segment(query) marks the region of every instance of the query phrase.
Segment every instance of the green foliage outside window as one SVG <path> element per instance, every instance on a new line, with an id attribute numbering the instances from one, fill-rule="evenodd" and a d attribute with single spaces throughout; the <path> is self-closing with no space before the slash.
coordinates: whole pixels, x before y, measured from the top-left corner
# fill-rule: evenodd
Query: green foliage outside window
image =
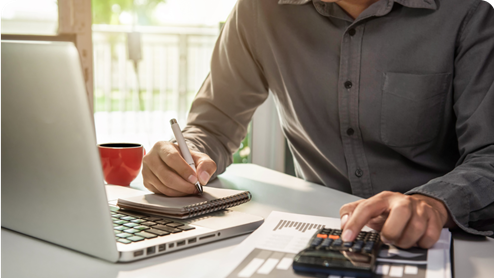
<path id="1" fill-rule="evenodd" d="M 109 24 L 116 25 L 123 24 L 120 17 L 124 12 L 132 16 L 136 15 L 135 22 L 136 25 L 157 25 L 158 21 L 153 16 L 153 12 L 158 4 L 167 2 L 164 0 L 92 0 L 92 16 L 93 24 Z"/>

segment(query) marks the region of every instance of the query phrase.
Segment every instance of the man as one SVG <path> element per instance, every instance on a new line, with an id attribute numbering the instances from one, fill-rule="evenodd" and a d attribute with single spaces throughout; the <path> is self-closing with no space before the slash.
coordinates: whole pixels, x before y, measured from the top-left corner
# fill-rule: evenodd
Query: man
<path id="1" fill-rule="evenodd" d="M 429 249 L 438 239 L 442 228 L 457 226 L 472 234 L 493 235 L 494 225 L 494 11 L 488 3 L 474 0 L 240 0 L 227 21 L 214 50 L 210 73 L 193 102 L 184 135 L 192 151 L 197 167 L 197 176 L 180 156 L 177 146 L 168 142 L 158 142 L 144 159 L 143 173 L 145 186 L 152 191 L 172 196 L 179 196 L 196 193 L 193 185 L 198 179 L 203 185 L 232 162 L 231 156 L 245 136 L 248 124 L 255 110 L 272 91 L 279 112 L 282 128 L 294 158 L 297 175 L 301 178 L 362 197 L 367 198 L 341 207 L 343 240 L 352 241 L 364 225 L 381 231 L 382 241 L 405 248 L 417 246 Z"/>

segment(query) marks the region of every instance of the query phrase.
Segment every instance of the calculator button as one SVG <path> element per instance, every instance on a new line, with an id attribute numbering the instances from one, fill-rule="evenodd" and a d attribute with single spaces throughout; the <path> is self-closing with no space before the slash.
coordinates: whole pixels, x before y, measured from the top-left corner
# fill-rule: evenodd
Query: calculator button
<path id="1" fill-rule="evenodd" d="M 328 238 L 330 238 L 334 240 L 335 240 L 339 239 L 339 235 L 329 235 Z"/>
<path id="2" fill-rule="evenodd" d="M 362 246 L 358 246 L 354 245 L 352 248 L 352 251 L 355 252 L 360 252 L 362 248 Z"/>
<path id="3" fill-rule="evenodd" d="M 317 237 L 320 238 L 326 239 L 328 236 L 325 234 L 318 234 Z"/>
<path id="4" fill-rule="evenodd" d="M 342 243 L 343 243 L 341 239 L 337 238 L 339 239 L 337 239 L 334 241 L 332 246 L 333 246 L 337 247 L 342 245 Z"/>
<path id="5" fill-rule="evenodd" d="M 326 238 L 326 240 L 325 238 L 321 245 L 321 247 L 329 247 L 333 241 L 334 240 L 330 238 Z"/>
<path id="6" fill-rule="evenodd" d="M 319 237 L 316 238 L 311 242 L 311 246 L 314 247 L 319 245 L 320 244 L 321 244 L 323 239 L 321 238 L 317 238 Z"/>
<path id="7" fill-rule="evenodd" d="M 128 221 L 136 219 L 135 217 L 130 216 L 127 216 L 119 218 L 122 220 L 127 220 Z"/>
<path id="8" fill-rule="evenodd" d="M 352 247 L 353 243 L 354 242 L 345 242 L 344 241 L 343 246 L 348 248 Z"/>

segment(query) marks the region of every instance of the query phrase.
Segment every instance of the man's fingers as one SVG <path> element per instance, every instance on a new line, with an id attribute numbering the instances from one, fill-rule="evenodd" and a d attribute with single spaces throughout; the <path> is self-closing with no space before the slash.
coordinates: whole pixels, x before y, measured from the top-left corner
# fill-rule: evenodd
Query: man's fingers
<path id="1" fill-rule="evenodd" d="M 163 183 L 145 164 L 143 168 L 142 172 L 144 180 L 144 186 L 151 191 L 158 194 L 163 194 L 167 196 L 171 196 L 175 197 L 180 196 L 185 196 L 190 194 L 191 193 L 186 193 L 170 188 Z"/>
<path id="2" fill-rule="evenodd" d="M 368 199 L 363 201 L 356 207 L 351 216 L 345 225 L 345 228 L 343 229 L 342 238 L 343 241 L 353 241 L 360 231 L 365 225 L 368 222 L 372 219 L 380 215 L 387 210 L 389 206 L 388 201 L 390 197 L 391 192 L 384 192 Z"/>
<path id="3" fill-rule="evenodd" d="M 348 203 L 344 205 L 340 208 L 340 223 L 341 229 L 344 229 L 346 223 L 351 215 L 355 209 L 361 202 L 366 201 L 363 199 L 350 203 Z"/>
<path id="4" fill-rule="evenodd" d="M 419 239 L 418 244 L 421 248 L 427 249 L 430 248 L 436 243 L 440 236 L 441 231 L 443 226 L 442 227 L 441 221 L 438 214 L 434 211 L 435 212 L 431 213 L 429 219 L 427 223 L 427 228 L 425 232 L 421 238 Z"/>
<path id="5" fill-rule="evenodd" d="M 154 193 L 160 194 L 161 192 L 158 190 L 156 188 L 153 184 L 157 184 L 155 183 L 157 182 L 161 183 L 157 178 L 152 172 L 146 164 L 143 165 L 142 173 L 144 181 L 144 185 L 146 188 Z"/>
<path id="6" fill-rule="evenodd" d="M 415 207 L 416 211 L 408 223 L 400 239 L 394 243 L 395 245 L 401 248 L 407 249 L 416 245 L 420 238 L 424 235 L 427 228 L 427 224 L 429 219 L 429 214 L 432 213 L 432 208 L 423 202 L 419 202 Z"/>
<path id="7" fill-rule="evenodd" d="M 161 148 L 159 151 L 159 155 L 162 161 L 171 169 L 179 175 L 185 180 L 194 185 L 197 181 L 197 175 L 188 163 L 184 159 L 181 155 L 178 145 L 171 143 L 161 144 Z"/>
<path id="8" fill-rule="evenodd" d="M 396 198 L 391 200 L 389 205 L 390 212 L 388 217 L 382 228 L 381 233 L 381 239 L 386 243 L 395 243 L 401 238 L 408 223 L 412 216 L 414 208 L 414 204 L 409 196 L 403 196 L 400 198 Z"/>
<path id="9" fill-rule="evenodd" d="M 167 168 L 166 175 L 160 175 L 159 177 L 162 182 L 167 188 L 172 189 L 175 191 L 187 194 L 196 194 L 197 192 L 196 188 L 195 187 L 192 183 L 188 182 L 166 165 L 164 167 L 166 170 Z M 156 188 L 161 191 L 162 191 L 162 188 Z"/>
<path id="10" fill-rule="evenodd" d="M 211 177 L 216 171 L 217 167 L 215 162 L 208 156 L 205 154 L 197 152 L 191 152 L 191 155 L 196 165 L 197 172 L 197 176 L 199 181 L 202 185 L 206 185 Z"/>

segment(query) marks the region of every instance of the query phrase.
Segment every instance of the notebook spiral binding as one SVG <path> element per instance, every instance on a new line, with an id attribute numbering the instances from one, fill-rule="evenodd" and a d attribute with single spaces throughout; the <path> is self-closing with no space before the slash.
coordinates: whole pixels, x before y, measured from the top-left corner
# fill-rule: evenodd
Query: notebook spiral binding
<path id="1" fill-rule="evenodd" d="M 211 212 L 236 206 L 249 201 L 253 196 L 248 192 L 244 192 L 239 194 L 229 197 L 203 202 L 188 206 L 184 207 L 189 217 L 192 217 L 202 215 Z"/>

